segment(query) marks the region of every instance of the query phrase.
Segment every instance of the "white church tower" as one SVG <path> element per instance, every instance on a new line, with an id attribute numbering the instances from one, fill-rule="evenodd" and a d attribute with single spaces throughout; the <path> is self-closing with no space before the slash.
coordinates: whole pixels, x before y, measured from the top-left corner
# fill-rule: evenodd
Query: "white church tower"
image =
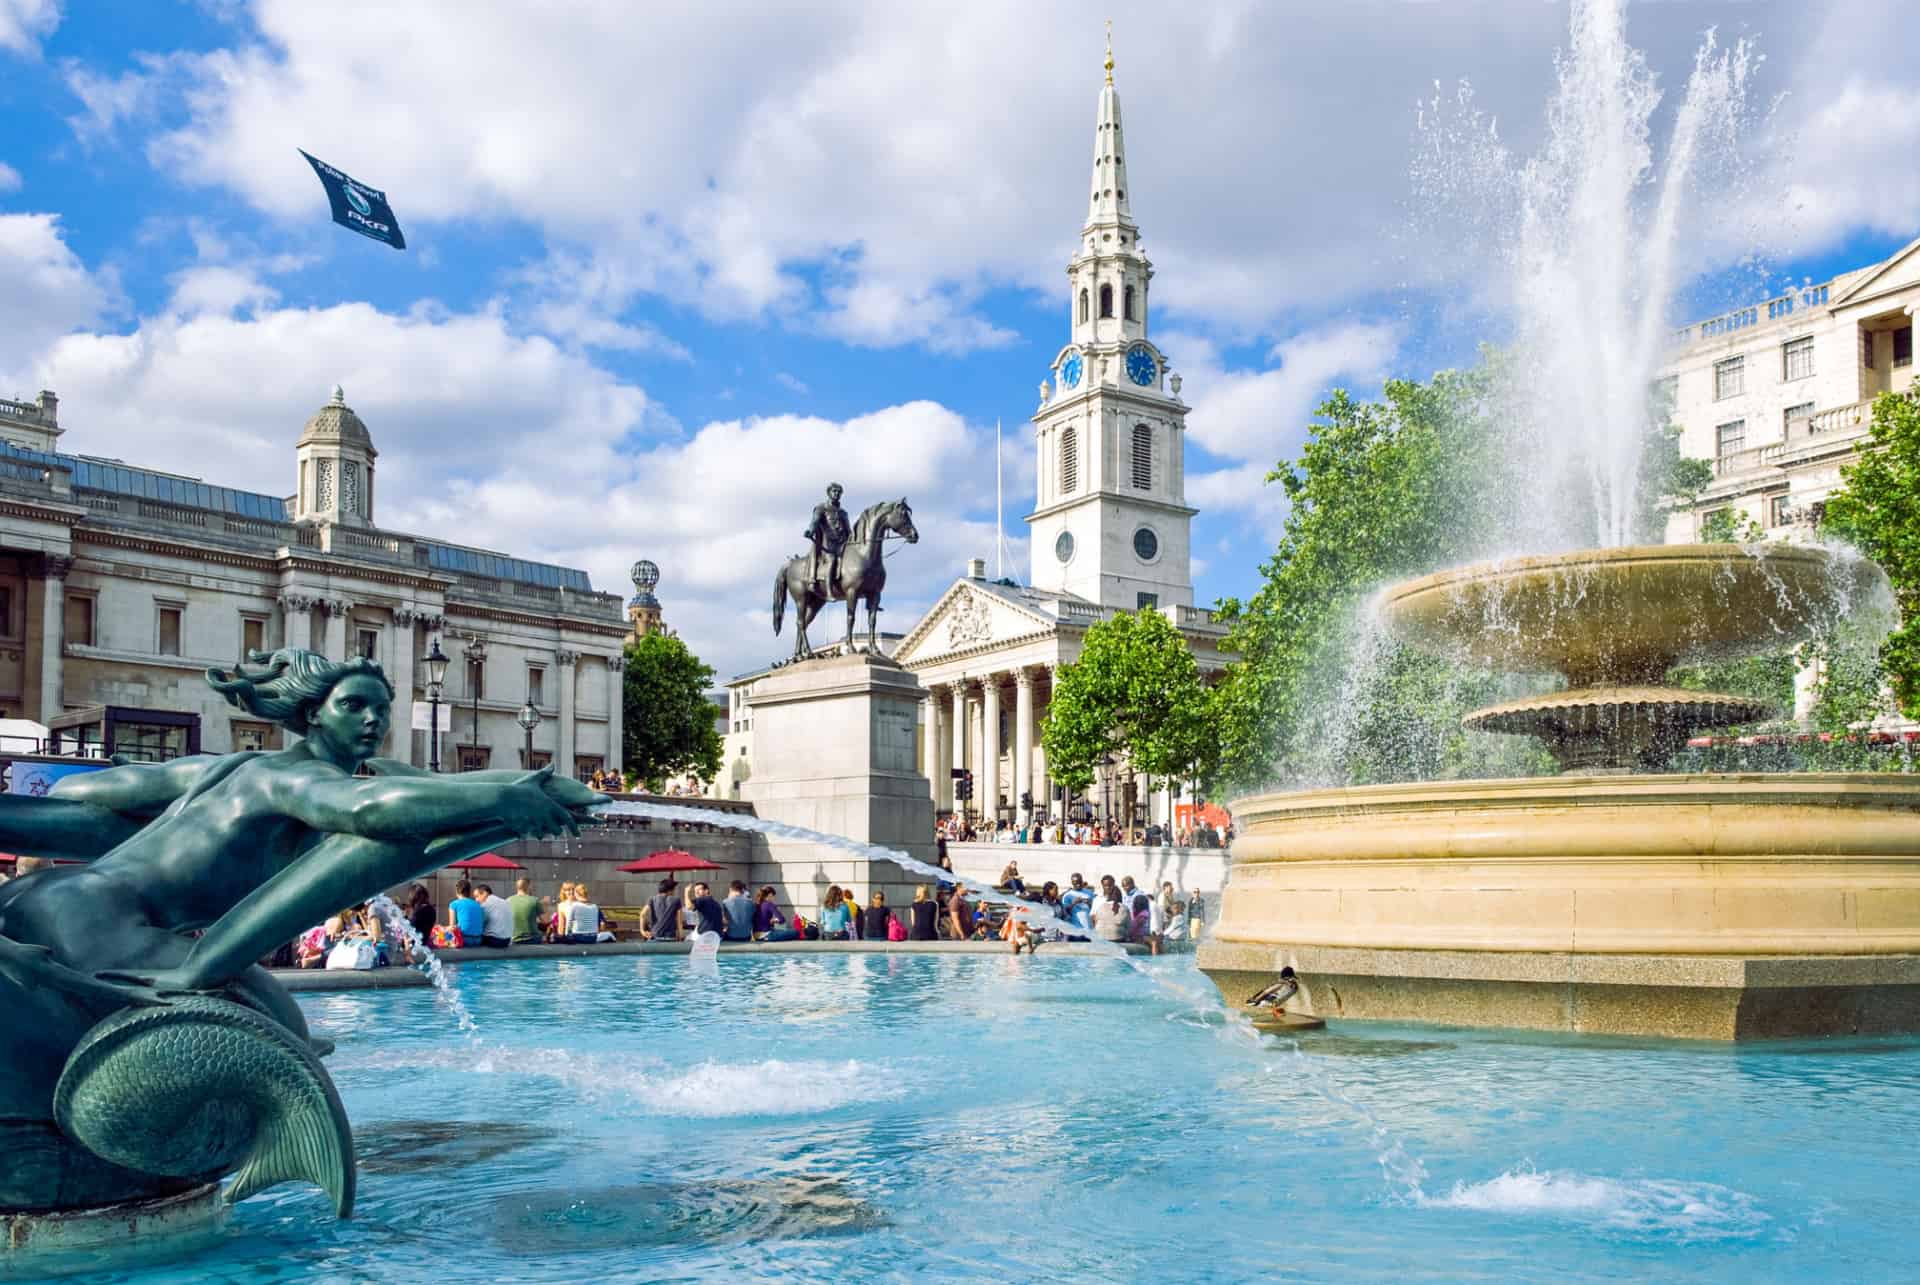
<path id="1" fill-rule="evenodd" d="M 1190 523 L 1196 511 L 1186 505 L 1184 491 L 1184 404 L 1178 397 L 1180 381 L 1149 337 L 1151 263 L 1143 252 L 1128 198 L 1129 182 L 1110 36 L 1098 107 L 1090 204 L 1080 248 L 1068 265 L 1071 341 L 1057 354 L 1035 423 L 1039 496 L 1030 523 L 1032 586 L 1074 594 L 1109 608 L 1191 606 Z"/>

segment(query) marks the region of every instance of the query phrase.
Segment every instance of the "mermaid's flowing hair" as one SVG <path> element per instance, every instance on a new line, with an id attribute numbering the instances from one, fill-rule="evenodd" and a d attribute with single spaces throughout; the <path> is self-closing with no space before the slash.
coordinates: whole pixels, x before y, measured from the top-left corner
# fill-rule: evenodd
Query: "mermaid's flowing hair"
<path id="1" fill-rule="evenodd" d="M 358 674 L 372 674 L 386 686 L 390 699 L 395 689 L 376 661 L 358 657 L 340 663 L 306 649 L 285 648 L 270 652 L 254 652 L 232 671 L 210 668 L 205 671 L 206 681 L 230 703 L 302 736 L 308 733 L 310 715 L 341 680 Z"/>

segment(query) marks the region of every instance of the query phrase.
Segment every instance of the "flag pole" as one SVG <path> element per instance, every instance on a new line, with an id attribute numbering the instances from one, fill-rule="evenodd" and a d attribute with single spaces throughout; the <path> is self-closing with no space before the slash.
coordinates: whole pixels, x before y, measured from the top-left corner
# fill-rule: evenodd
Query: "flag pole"
<path id="1" fill-rule="evenodd" d="M 1004 522 L 1003 505 L 1001 420 L 996 416 L 996 579 L 1004 579 Z"/>

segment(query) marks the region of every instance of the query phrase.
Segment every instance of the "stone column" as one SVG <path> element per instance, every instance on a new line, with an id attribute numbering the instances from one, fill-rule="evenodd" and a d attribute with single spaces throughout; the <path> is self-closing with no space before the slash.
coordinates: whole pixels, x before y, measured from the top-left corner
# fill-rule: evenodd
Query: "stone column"
<path id="1" fill-rule="evenodd" d="M 1045 749 L 1038 732 L 1045 719 L 1045 707 L 1036 708 L 1034 727 L 1036 731 L 1035 740 L 1034 792 L 1036 800 L 1058 820 L 1059 814 L 1052 803 L 1051 784 L 1048 774 Z M 1054 669 L 1048 667 L 1048 705 L 1051 700 Z"/>
<path id="2" fill-rule="evenodd" d="M 393 727 L 388 742 L 396 748 L 397 756 L 409 764 L 420 765 L 420 760 L 415 751 L 415 735 L 412 730 L 412 704 L 415 698 L 414 677 L 417 652 L 415 637 L 416 614 L 412 608 L 403 606 L 392 610 L 393 635 L 391 647 L 392 653 L 387 671 L 394 688 Z"/>
<path id="3" fill-rule="evenodd" d="M 937 713 L 939 706 L 939 698 L 936 690 L 928 688 L 921 704 L 921 716 L 923 720 L 921 730 L 922 741 L 921 752 L 923 772 L 933 787 L 932 794 L 937 810 L 939 798 L 937 776 L 939 746 Z"/>
<path id="4" fill-rule="evenodd" d="M 33 569 L 42 579 L 41 665 L 39 691 L 39 721 L 43 723 L 64 712 L 64 618 L 65 582 L 73 563 L 73 558 L 57 555 L 40 555 Z M 100 623 L 96 613 L 94 642 L 98 642 Z"/>
<path id="5" fill-rule="evenodd" d="M 624 653 L 606 657 L 609 688 L 608 723 L 608 741 L 605 764 L 607 770 L 616 773 L 622 772 L 624 761 Z"/>
<path id="6" fill-rule="evenodd" d="M 322 653 L 331 660 L 340 661 L 348 658 L 347 624 L 352 605 L 349 600 L 342 598 L 330 598 L 320 601 L 326 617 L 324 645 L 321 649 Z"/>
<path id="7" fill-rule="evenodd" d="M 1033 729 L 1034 716 L 1033 703 L 1033 678 L 1030 670 L 1023 666 L 1015 671 L 1016 703 L 1014 722 L 1014 752 L 1012 788 L 1017 811 L 1021 796 L 1033 793 L 1032 776 Z M 1028 818 L 1016 811 L 1016 821 L 1023 821 Z"/>
<path id="8" fill-rule="evenodd" d="M 558 698 L 559 724 L 554 763 L 555 774 L 569 778 L 575 775 L 575 698 L 577 653 L 563 648 L 556 650 L 555 657 L 559 687 Z"/>
<path id="9" fill-rule="evenodd" d="M 930 689 L 933 746 L 930 767 L 936 811 L 951 808 L 952 800 L 950 771 L 951 755 L 951 739 L 948 701 L 951 697 L 947 688 L 943 686 Z"/>
<path id="10" fill-rule="evenodd" d="M 990 818 L 998 816 L 1001 748 L 1000 721 L 1000 673 L 988 673 L 983 680 L 982 768 L 979 785 L 982 812 Z"/>
<path id="11" fill-rule="evenodd" d="M 311 634 L 310 613 L 316 600 L 306 595 L 287 591 L 279 596 L 278 603 L 280 608 L 277 641 L 271 640 L 276 648 L 294 647 L 305 648 L 311 646 Z"/>

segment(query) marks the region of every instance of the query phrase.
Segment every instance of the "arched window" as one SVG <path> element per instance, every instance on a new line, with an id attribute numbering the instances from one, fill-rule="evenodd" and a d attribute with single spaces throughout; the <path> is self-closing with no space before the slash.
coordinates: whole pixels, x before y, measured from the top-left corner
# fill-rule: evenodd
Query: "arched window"
<path id="1" fill-rule="evenodd" d="M 1088 291 L 1084 288 L 1080 291 L 1079 300 L 1079 321 L 1085 323 L 1090 319 L 1089 296 Z"/>
<path id="2" fill-rule="evenodd" d="M 1135 291 L 1133 286 L 1129 285 L 1124 288 L 1123 297 L 1123 315 L 1125 320 L 1131 321 L 1136 320 L 1135 311 Z"/>
<path id="3" fill-rule="evenodd" d="M 1099 289 L 1099 314 L 1102 319 L 1109 319 L 1113 317 L 1113 293 L 1111 284 L 1103 284 Z"/>
<path id="4" fill-rule="evenodd" d="M 1077 489 L 1077 431 L 1074 425 L 1067 425 L 1063 431 L 1061 443 L 1061 495 L 1072 495 Z"/>
<path id="5" fill-rule="evenodd" d="M 1152 484 L 1152 452 L 1153 436 L 1151 427 L 1143 423 L 1134 425 L 1132 436 L 1132 483 L 1136 489 L 1149 490 Z"/>

